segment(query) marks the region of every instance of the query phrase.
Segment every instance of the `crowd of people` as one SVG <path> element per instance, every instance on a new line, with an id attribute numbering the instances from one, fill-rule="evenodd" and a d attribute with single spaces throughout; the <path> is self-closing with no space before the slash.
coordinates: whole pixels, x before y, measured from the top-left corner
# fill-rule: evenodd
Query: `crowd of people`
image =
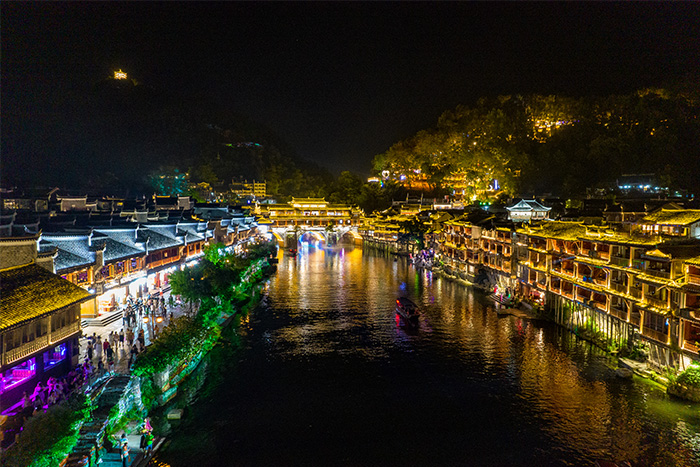
<path id="1" fill-rule="evenodd" d="M 173 307 L 181 304 L 179 298 L 170 297 L 167 301 L 161 292 L 143 299 L 128 296 L 122 316 L 122 329 L 110 331 L 105 337 L 96 333 L 87 337 L 84 360 L 64 376 L 50 377 L 43 383 L 39 381 L 33 392 L 24 391 L 21 406 L 15 413 L 16 427 L 12 429 L 19 433 L 26 419 L 68 399 L 74 393 L 79 391 L 83 392 L 103 379 L 117 372 L 116 366 L 119 361 L 128 358 L 128 365 L 120 369 L 128 371 L 139 353 L 145 351 L 147 340 L 152 341 L 160 330 L 170 322 Z M 146 455 L 150 455 L 154 440 L 150 423 L 146 421 L 140 446 Z M 130 460 L 128 444 L 119 443 L 123 465 L 127 465 Z"/>
<path id="2" fill-rule="evenodd" d="M 149 339 L 154 339 L 160 329 L 160 323 L 168 323 L 171 316 L 166 305 L 166 301 L 162 294 L 150 295 L 144 300 L 140 298 L 127 297 L 126 306 L 122 313 L 122 329 L 118 331 L 113 331 L 104 339 L 94 333 L 89 337 L 86 352 L 86 361 L 96 362 L 98 372 L 106 371 L 111 373 L 115 372 L 115 361 L 120 359 L 128 353 L 129 357 L 128 367 L 130 368 L 137 355 L 146 348 L 146 334 L 144 328 L 149 329 Z M 150 328 L 143 325 L 145 317 L 152 321 Z M 123 355 L 117 356 L 118 351 L 122 351 Z M 171 299 L 170 307 L 176 303 Z"/>
<path id="3" fill-rule="evenodd" d="M 146 335 L 142 324 L 144 316 L 150 319 L 162 318 L 161 322 L 167 323 L 171 316 L 168 309 L 177 303 L 171 299 L 168 307 L 162 293 L 155 295 L 149 295 L 146 299 L 127 297 L 127 305 L 123 312 L 123 328 L 118 331 L 112 331 L 105 337 L 93 333 L 88 339 L 84 362 L 75 367 L 67 374 L 59 378 L 51 377 L 43 385 L 40 381 L 31 394 L 24 392 L 22 403 L 22 414 L 26 417 L 67 399 L 72 392 L 81 389 L 86 385 L 106 375 L 115 373 L 117 361 L 128 356 L 128 369 L 132 365 L 138 354 L 144 351 L 146 346 Z M 159 327 L 154 325 L 151 329 L 156 333 Z M 148 334 L 151 340 L 156 336 Z"/>
<path id="4" fill-rule="evenodd" d="M 153 429 L 150 423 L 150 418 L 146 416 L 142 427 L 138 430 L 141 434 L 139 449 L 143 452 L 144 457 L 151 457 L 153 450 L 153 446 L 155 438 L 153 434 Z M 120 436 L 114 435 L 115 445 L 119 452 L 121 461 L 123 467 L 127 467 L 131 461 L 130 449 L 129 442 L 126 431 L 122 431 Z"/>
<path id="5" fill-rule="evenodd" d="M 51 377 L 46 381 L 45 385 L 39 382 L 30 396 L 26 391 L 23 393 L 22 410 L 22 414 L 26 417 L 30 416 L 49 407 L 67 399 L 73 391 L 83 388 L 95 371 L 95 369 L 90 362 L 86 362 L 77 366 L 65 375 L 59 378 Z"/>
<path id="6" fill-rule="evenodd" d="M 124 328 L 133 328 L 146 317 L 153 319 L 161 318 L 168 320 L 168 308 L 162 292 L 158 294 L 150 295 L 144 300 L 140 297 L 136 299 L 130 296 L 127 297 L 126 306 L 123 311 L 122 322 Z M 174 304 L 171 297 L 170 308 Z"/>

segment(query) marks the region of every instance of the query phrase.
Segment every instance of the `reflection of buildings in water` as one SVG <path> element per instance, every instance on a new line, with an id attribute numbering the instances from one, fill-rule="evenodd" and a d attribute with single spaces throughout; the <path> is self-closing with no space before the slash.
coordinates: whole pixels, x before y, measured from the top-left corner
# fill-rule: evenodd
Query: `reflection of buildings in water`
<path id="1" fill-rule="evenodd" d="M 540 334 L 532 325 L 528 329 L 522 352 L 520 383 L 522 396 L 530 403 L 534 405 L 538 416 L 546 420 L 545 430 L 550 431 L 554 438 L 564 438 L 573 447 L 580 452 L 603 456 L 609 451 L 610 428 L 622 415 L 619 410 L 614 410 L 611 395 L 602 381 L 587 381 L 581 376 L 577 367 L 568 355 L 550 345 L 542 345 Z M 641 433 L 632 431 L 627 437 L 641 437 Z"/>

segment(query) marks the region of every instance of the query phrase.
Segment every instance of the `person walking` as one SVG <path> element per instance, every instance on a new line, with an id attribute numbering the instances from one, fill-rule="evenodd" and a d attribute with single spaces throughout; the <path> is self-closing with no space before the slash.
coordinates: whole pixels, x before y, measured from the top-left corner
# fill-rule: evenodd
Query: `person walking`
<path id="1" fill-rule="evenodd" d="M 138 335 L 138 340 L 140 344 L 140 348 L 142 351 L 145 347 L 145 339 L 144 330 L 142 329 L 140 329 Z"/>
<path id="2" fill-rule="evenodd" d="M 131 368 L 132 365 L 138 354 L 139 353 L 136 345 L 134 345 L 136 344 L 132 345 L 130 352 L 130 358 L 128 363 L 128 367 Z"/>
<path id="3" fill-rule="evenodd" d="M 92 360 L 93 356 L 93 346 L 91 341 L 89 341 L 87 347 L 87 356 L 89 360 Z"/>
<path id="4" fill-rule="evenodd" d="M 134 334 L 130 327 L 126 333 L 126 343 L 127 343 L 129 348 L 131 348 L 133 345 L 134 338 Z"/>
<path id="5" fill-rule="evenodd" d="M 110 335 L 110 344 L 114 351 L 115 349 L 116 351 L 118 344 L 118 334 L 116 331 L 112 331 Z"/>
<path id="6" fill-rule="evenodd" d="M 97 336 L 96 344 L 95 345 L 95 349 L 96 357 L 98 361 L 101 361 L 102 357 L 103 346 L 102 345 L 101 336 Z"/>
<path id="7" fill-rule="evenodd" d="M 124 348 L 125 336 L 124 331 L 122 328 L 119 333 L 119 339 L 118 337 L 119 344 L 119 348 L 125 349 Z"/>
<path id="8" fill-rule="evenodd" d="M 120 452 L 122 463 L 122 467 L 128 467 L 130 460 L 130 455 L 129 451 L 128 440 L 127 442 L 123 442 L 121 446 Z"/>
<path id="9" fill-rule="evenodd" d="M 154 441 L 154 436 L 151 431 L 147 431 L 145 435 L 144 457 L 150 457 L 152 454 L 153 445 Z"/>
<path id="10" fill-rule="evenodd" d="M 107 362 L 113 362 L 114 360 L 114 351 L 112 347 L 108 344 L 105 350 L 105 354 Z"/>

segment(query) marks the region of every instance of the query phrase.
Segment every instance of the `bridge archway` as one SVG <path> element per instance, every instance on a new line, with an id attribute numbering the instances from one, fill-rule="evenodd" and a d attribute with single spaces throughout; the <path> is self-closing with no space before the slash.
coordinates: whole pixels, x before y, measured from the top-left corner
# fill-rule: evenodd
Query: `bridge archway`
<path id="1" fill-rule="evenodd" d="M 338 243 L 342 243 L 351 244 L 357 245 L 362 243 L 362 238 L 360 234 L 353 230 L 348 230 L 342 233 L 341 233 L 338 239 Z"/>
<path id="2" fill-rule="evenodd" d="M 280 245 L 284 245 L 284 240 L 280 234 L 274 231 L 271 231 L 271 233 L 276 242 Z"/>
<path id="3" fill-rule="evenodd" d="M 326 243 L 326 239 L 324 233 L 319 231 L 314 231 L 308 230 L 310 231 L 305 231 L 300 235 L 299 240 L 301 242 L 306 242 L 310 243 L 321 242 Z"/>

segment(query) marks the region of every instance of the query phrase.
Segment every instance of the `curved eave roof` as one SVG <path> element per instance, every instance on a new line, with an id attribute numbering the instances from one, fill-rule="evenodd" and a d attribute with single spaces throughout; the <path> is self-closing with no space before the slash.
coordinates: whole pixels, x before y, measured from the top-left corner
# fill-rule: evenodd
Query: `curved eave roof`
<path id="1" fill-rule="evenodd" d="M 31 264 L 22 267 L 10 268 L 0 271 L 0 331 L 16 326 L 61 309 L 70 305 L 83 302 L 94 297 L 85 290 L 35 264 Z"/>
<path id="2" fill-rule="evenodd" d="M 700 210 L 661 210 L 661 211 L 647 215 L 643 220 L 644 223 L 666 225 L 681 225 L 686 226 L 700 221 Z"/>

